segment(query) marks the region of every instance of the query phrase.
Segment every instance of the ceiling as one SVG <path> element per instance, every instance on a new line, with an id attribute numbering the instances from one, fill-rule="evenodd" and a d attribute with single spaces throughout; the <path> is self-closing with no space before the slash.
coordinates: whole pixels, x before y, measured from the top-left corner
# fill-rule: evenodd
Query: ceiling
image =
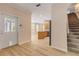
<path id="1" fill-rule="evenodd" d="M 14 7 L 19 9 L 20 10 L 25 11 L 23 12 L 27 12 L 28 9 L 32 14 L 31 17 L 32 22 L 37 23 L 42 23 L 46 20 L 51 20 L 51 18 L 52 14 L 51 16 L 52 10 L 52 6 L 54 6 L 54 4 L 52 3 L 40 3 L 42 4 L 38 7 L 35 6 L 39 3 L 9 3 L 8 5 L 14 6 Z M 75 7 L 76 3 L 71 3 L 67 11 L 67 13 L 75 12 L 77 10 L 79 11 L 79 7 L 78 9 L 79 5 L 76 6 L 76 10 L 75 11 Z"/>
<path id="2" fill-rule="evenodd" d="M 52 5 L 51 3 L 41 3 L 40 7 L 36 7 L 36 5 L 39 3 L 10 3 L 7 5 L 11 5 L 17 7 L 18 9 L 29 10 L 32 12 L 41 11 L 45 11 L 49 10 Z"/>
<path id="3" fill-rule="evenodd" d="M 28 9 L 32 14 L 31 18 L 32 20 L 32 22 L 39 23 L 43 23 L 45 19 L 46 20 L 51 20 L 51 18 L 52 14 L 51 16 L 52 10 L 52 6 L 54 6 L 54 4 L 50 3 L 40 3 L 42 4 L 38 7 L 35 6 L 39 3 L 10 3 L 7 5 L 15 6 L 13 7 L 20 9 L 18 10 L 23 10 L 21 11 L 27 12 Z M 71 3 L 71 5 L 69 7 L 67 12 L 70 13 L 70 12 L 74 12 L 75 11 L 74 7 L 76 4 L 75 3 Z M 79 5 L 76 6 L 79 7 Z M 78 7 L 77 9 L 79 9 Z"/>
<path id="4" fill-rule="evenodd" d="M 37 22 L 38 23 L 39 22 L 40 23 L 44 21 L 45 20 L 50 20 L 51 18 L 51 8 L 52 4 L 50 3 L 41 3 L 39 7 L 37 7 L 35 6 L 39 3 L 8 3 L 10 4 L 7 4 L 15 7 L 23 11 L 27 12 L 28 9 L 32 14 L 32 22 Z"/>

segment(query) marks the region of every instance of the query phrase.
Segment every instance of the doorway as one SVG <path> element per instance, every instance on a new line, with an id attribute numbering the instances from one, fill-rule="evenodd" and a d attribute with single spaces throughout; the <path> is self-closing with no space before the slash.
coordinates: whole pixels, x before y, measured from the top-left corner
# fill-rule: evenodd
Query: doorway
<path id="1" fill-rule="evenodd" d="M 0 44 L 1 42 L 0 47 L 1 49 L 4 48 L 11 46 L 12 46 L 18 43 L 18 17 L 9 15 L 1 14 L 0 17 L 1 21 L 0 19 Z"/>
<path id="2" fill-rule="evenodd" d="M 42 23 L 33 23 L 33 21 L 31 26 L 32 28 L 31 32 L 32 30 L 32 36 L 31 40 L 33 44 L 35 44 L 43 46 L 51 46 L 51 20 L 46 20 Z"/>

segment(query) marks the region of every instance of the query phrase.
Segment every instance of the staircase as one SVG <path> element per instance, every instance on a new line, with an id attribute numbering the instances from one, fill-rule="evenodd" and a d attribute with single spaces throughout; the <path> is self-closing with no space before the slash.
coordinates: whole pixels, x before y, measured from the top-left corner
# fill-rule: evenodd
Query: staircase
<path id="1" fill-rule="evenodd" d="M 75 18 L 77 21 L 77 23 L 73 22 L 75 23 L 71 24 L 73 23 L 69 23 L 69 33 L 67 37 L 68 39 L 67 38 L 68 44 L 68 50 L 74 52 L 78 52 L 79 54 L 79 22 L 77 18 Z M 73 18 L 72 17 L 72 19 L 73 19 Z"/>
<path id="2" fill-rule="evenodd" d="M 69 28 L 68 41 L 68 50 L 71 51 L 75 52 L 79 52 L 79 25 L 70 25 Z"/>

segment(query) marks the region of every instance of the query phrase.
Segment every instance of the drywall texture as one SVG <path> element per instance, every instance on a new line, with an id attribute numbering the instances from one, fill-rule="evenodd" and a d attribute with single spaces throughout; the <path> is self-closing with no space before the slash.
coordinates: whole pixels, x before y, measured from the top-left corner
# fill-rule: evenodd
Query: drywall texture
<path id="1" fill-rule="evenodd" d="M 69 4 L 54 4 L 52 7 L 52 46 L 57 49 L 67 52 L 67 19 L 68 21 L 67 16 L 67 9 Z"/>
<path id="2" fill-rule="evenodd" d="M 8 14 L 16 16 L 18 16 L 20 21 L 19 21 L 22 25 L 23 26 L 19 29 L 18 40 L 18 44 L 22 44 L 27 42 L 31 40 L 31 13 L 28 11 L 24 12 L 9 5 L 4 4 L 0 4 L 0 13 Z M 4 43 L 5 43 L 5 42 L 4 41 Z"/>

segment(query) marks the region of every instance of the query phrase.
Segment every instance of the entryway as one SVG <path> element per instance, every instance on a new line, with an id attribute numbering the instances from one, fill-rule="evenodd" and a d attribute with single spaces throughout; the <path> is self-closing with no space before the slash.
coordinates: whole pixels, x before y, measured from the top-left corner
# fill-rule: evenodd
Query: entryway
<path id="1" fill-rule="evenodd" d="M 18 37 L 18 24 L 17 26 L 18 22 L 18 17 L 14 16 L 1 13 L 0 16 L 0 49 L 4 48 L 17 44 L 18 40 L 17 41 Z"/>

